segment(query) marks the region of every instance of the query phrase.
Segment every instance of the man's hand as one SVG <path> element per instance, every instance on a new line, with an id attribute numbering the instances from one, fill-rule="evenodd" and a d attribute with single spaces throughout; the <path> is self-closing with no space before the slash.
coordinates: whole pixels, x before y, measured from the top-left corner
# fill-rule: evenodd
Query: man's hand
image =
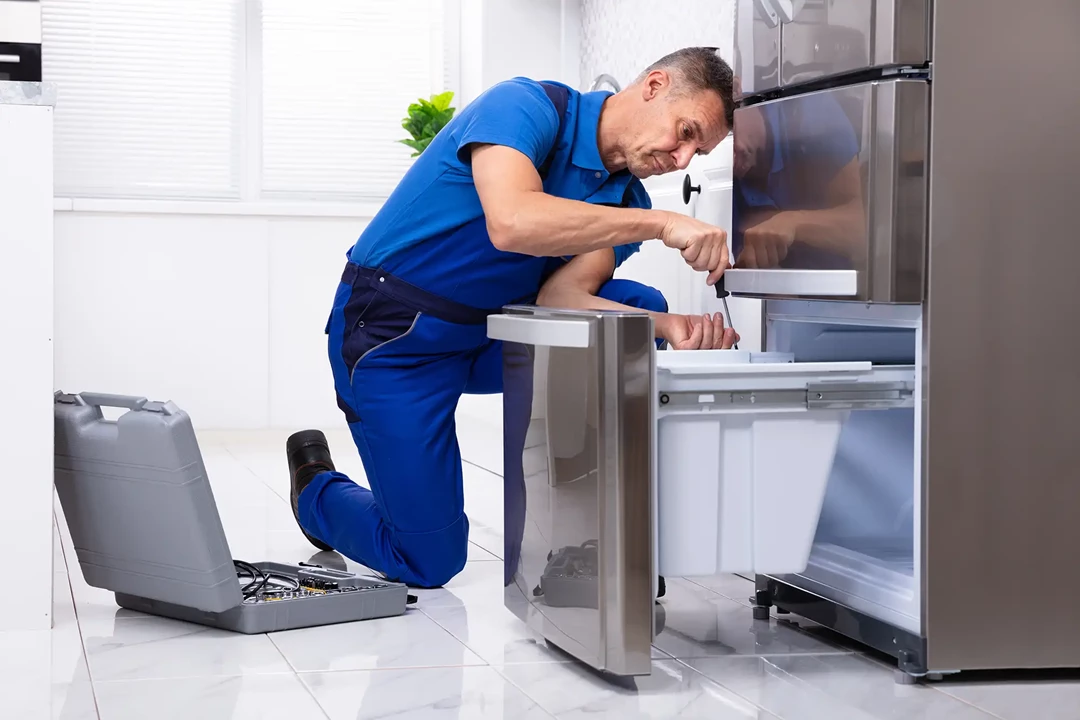
<path id="1" fill-rule="evenodd" d="M 669 247 L 680 250 L 683 258 L 695 271 L 709 271 L 707 284 L 713 286 L 730 265 L 726 231 L 688 216 L 670 212 L 668 221 L 659 238 Z"/>
<path id="2" fill-rule="evenodd" d="M 730 349 L 741 337 L 730 327 L 725 327 L 723 314 L 717 313 L 713 315 L 698 316 L 667 314 L 656 318 L 657 334 L 666 340 L 673 349 L 680 350 L 709 349 Z"/>
<path id="3" fill-rule="evenodd" d="M 795 240 L 797 228 L 791 213 L 777 213 L 744 231 L 742 251 L 736 261 L 736 266 L 740 268 L 777 268 L 786 257 L 791 246 Z"/>

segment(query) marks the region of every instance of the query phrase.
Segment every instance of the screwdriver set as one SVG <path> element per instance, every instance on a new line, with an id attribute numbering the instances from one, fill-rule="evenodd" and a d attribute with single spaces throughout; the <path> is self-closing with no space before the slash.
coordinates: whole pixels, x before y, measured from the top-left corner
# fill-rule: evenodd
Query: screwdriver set
<path id="1" fill-rule="evenodd" d="M 171 402 L 149 402 L 146 398 L 91 393 L 73 394 L 57 393 L 54 400 L 55 438 L 55 483 L 85 580 L 89 585 L 113 592 L 119 607 L 243 633 L 264 633 L 404 614 L 410 597 L 404 584 L 307 563 L 247 562 L 232 557 L 189 415 Z M 115 420 L 106 420 L 102 407 L 119 407 L 127 410 Z"/>

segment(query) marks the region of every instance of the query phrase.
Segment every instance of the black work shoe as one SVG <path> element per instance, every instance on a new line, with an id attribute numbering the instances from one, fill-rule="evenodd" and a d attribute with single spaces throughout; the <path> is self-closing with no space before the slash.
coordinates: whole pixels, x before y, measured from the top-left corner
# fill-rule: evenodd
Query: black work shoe
<path id="1" fill-rule="evenodd" d="M 301 492 L 319 473 L 335 470 L 331 457 L 327 440 L 324 434 L 318 430 L 306 430 L 295 433 L 287 439 L 287 455 L 290 473 L 291 485 L 290 498 L 293 514 L 299 526 L 298 499 Z M 301 525 L 301 531 L 311 544 L 322 551 L 333 551 L 331 547 L 308 534 Z"/>

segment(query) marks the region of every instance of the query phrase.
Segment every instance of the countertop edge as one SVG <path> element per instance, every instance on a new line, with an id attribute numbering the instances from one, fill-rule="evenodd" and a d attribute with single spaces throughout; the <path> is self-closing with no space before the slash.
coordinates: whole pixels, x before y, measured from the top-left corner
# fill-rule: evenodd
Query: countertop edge
<path id="1" fill-rule="evenodd" d="M 0 81 L 0 105 L 18 105 L 55 106 L 57 97 L 57 87 L 55 83 L 46 82 Z"/>

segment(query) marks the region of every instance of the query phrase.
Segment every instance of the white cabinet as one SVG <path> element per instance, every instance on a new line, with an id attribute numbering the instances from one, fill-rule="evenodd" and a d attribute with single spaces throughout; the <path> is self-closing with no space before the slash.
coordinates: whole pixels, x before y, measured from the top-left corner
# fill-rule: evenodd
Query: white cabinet
<path id="1" fill-rule="evenodd" d="M 0 287 L 0 335 L 3 339 L 2 367 L 6 401 L 0 417 L 0 436 L 8 470 L 3 478 L 4 499 L 0 506 L 0 548 L 18 562 L 20 581 L 18 591 L 0 595 L 0 630 L 42 630 L 51 627 L 53 569 L 52 524 L 53 500 L 53 233 L 52 92 L 36 83 L 0 82 L 0 144 L 5 158 L 0 163 L 0 268 L 5 269 Z"/>

